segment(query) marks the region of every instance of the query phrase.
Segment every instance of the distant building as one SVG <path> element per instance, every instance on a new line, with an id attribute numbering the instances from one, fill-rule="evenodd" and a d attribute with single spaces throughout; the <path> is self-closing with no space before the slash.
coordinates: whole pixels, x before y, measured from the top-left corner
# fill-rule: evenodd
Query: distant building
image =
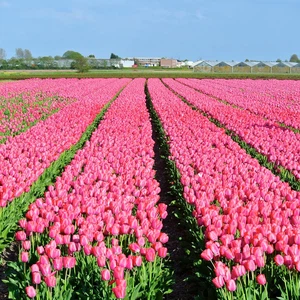
<path id="1" fill-rule="evenodd" d="M 134 60 L 124 59 L 122 59 L 121 62 L 121 66 L 124 68 L 132 68 L 135 64 Z"/>
<path id="2" fill-rule="evenodd" d="M 135 64 L 137 64 L 141 66 L 150 67 L 160 66 L 160 62 L 161 58 L 155 57 L 133 57 L 131 58 L 126 58 L 129 60 L 134 60 Z"/>
<path id="3" fill-rule="evenodd" d="M 166 68 L 175 68 L 179 65 L 177 65 L 178 63 L 176 59 L 170 59 L 162 58 L 160 61 L 160 66 Z"/>

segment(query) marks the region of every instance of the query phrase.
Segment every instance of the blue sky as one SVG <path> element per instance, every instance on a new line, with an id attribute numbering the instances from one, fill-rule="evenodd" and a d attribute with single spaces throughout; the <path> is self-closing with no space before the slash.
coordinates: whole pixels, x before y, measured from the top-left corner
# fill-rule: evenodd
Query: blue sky
<path id="1" fill-rule="evenodd" d="M 197 60 L 201 59 L 234 60 L 256 59 L 263 60 L 289 59 L 294 52 L 300 57 L 299 21 L 300 0 L 230 0 L 226 1 L 218 0 L 147 0 L 50 0 L 0 0 L 0 47 L 6 50 L 7 58 L 14 56 L 16 48 L 30 49 L 34 57 L 52 55 L 61 55 L 68 50 L 78 51 L 84 55 L 94 54 L 97 58 L 108 58 L 112 52 L 122 57 L 138 57 L 145 56 Z"/>

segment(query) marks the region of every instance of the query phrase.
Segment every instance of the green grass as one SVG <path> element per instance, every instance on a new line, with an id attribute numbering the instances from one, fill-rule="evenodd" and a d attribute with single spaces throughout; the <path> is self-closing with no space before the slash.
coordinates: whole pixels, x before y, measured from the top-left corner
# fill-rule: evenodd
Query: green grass
<path id="1" fill-rule="evenodd" d="M 79 73 L 73 70 L 22 70 L 0 71 L 0 82 L 3 80 L 17 80 L 33 78 L 125 78 L 137 78 L 141 77 L 146 78 L 210 78 L 241 79 L 245 79 L 249 78 L 254 79 L 287 79 L 300 80 L 300 74 L 271 74 L 267 73 L 265 74 L 235 73 L 234 74 L 228 73 L 199 73 L 187 68 L 173 68 L 167 69 L 158 67 L 148 68 L 141 67 L 136 69 L 129 68 L 119 69 L 97 70 L 91 70 L 86 73 Z"/>

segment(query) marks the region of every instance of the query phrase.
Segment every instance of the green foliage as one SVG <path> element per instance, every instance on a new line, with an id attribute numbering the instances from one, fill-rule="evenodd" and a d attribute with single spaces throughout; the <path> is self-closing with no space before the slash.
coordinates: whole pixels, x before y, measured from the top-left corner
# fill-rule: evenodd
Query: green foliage
<path id="1" fill-rule="evenodd" d="M 79 58 L 81 58 L 84 56 L 78 52 L 70 50 L 69 50 L 65 52 L 62 57 L 66 59 L 71 59 L 75 60 Z"/>
<path id="2" fill-rule="evenodd" d="M 83 57 L 79 57 L 77 58 L 76 58 L 73 64 L 74 69 L 78 69 L 76 70 L 80 73 L 88 72 L 90 68 L 90 66 L 88 62 L 87 58 Z"/>
<path id="3" fill-rule="evenodd" d="M 111 53 L 110 58 L 111 59 L 119 59 L 121 58 L 117 55 L 113 53 Z"/>
<path id="4" fill-rule="evenodd" d="M 293 62 L 300 62 L 299 58 L 298 58 L 297 54 L 293 54 L 290 58 L 290 60 L 288 61 Z"/>

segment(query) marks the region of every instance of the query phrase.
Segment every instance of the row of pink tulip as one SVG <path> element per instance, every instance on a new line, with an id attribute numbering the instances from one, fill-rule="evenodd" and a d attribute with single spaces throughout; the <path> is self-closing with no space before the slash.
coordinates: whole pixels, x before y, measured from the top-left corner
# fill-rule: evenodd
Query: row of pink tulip
<path id="1" fill-rule="evenodd" d="M 294 109 L 299 112 L 300 106 L 299 101 L 300 97 L 299 84 L 299 80 L 277 80 L 273 79 L 267 80 L 225 80 L 221 79 L 217 82 L 223 85 L 232 87 L 233 88 L 237 88 L 242 91 L 251 92 L 255 94 L 260 93 L 261 95 L 265 95 L 271 98 L 267 100 L 276 105 L 272 99 L 270 99 L 275 97 L 278 102 L 278 106 L 286 109 L 287 104 L 292 106 L 288 108 Z"/>
<path id="2" fill-rule="evenodd" d="M 2 86 L 2 91 L 4 95 L 2 95 L 0 90 L 0 135 L 8 136 L 17 134 L 24 131 L 42 118 L 44 119 L 52 113 L 57 111 L 75 100 L 93 92 L 93 90 L 99 88 L 99 82 L 94 79 L 80 81 L 77 79 L 60 79 L 56 80 L 49 79 L 45 80 L 28 80 L 22 81 L 18 84 L 14 84 L 8 83 Z M 108 80 L 102 80 L 102 84 L 109 84 L 117 79 L 110 79 Z M 15 94 L 14 98 L 10 97 Z"/>
<path id="3" fill-rule="evenodd" d="M 233 131 L 240 136 L 240 138 L 253 147 L 260 153 L 266 156 L 270 161 L 291 171 L 298 180 L 300 179 L 300 135 L 286 128 L 283 128 L 271 121 L 265 119 L 246 110 L 238 109 L 220 102 L 220 101 L 198 92 L 191 88 L 171 79 L 163 79 L 163 81 L 192 104 L 201 110 L 207 113 L 220 122 L 227 128 Z"/>
<path id="4" fill-rule="evenodd" d="M 251 94 L 257 100 L 259 96 L 265 98 L 267 101 L 268 105 L 279 107 L 285 110 L 288 109 L 293 110 L 299 112 L 300 108 L 299 99 L 300 99 L 299 82 L 298 80 L 247 80 L 227 80 L 221 79 L 214 82 L 216 85 L 232 89 L 232 90 L 237 90 L 246 94 Z M 213 83 L 209 79 L 207 83 Z"/>
<path id="5" fill-rule="evenodd" d="M 93 121 L 105 104 L 109 102 L 124 85 L 130 81 L 129 79 L 121 79 L 113 82 L 109 85 L 103 85 L 103 79 L 98 80 L 99 89 L 81 98 L 77 101 L 63 108 L 60 112 L 53 115 L 46 120 L 38 123 L 25 132 L 13 138 L 9 137 L 6 143 L 0 146 L 0 207 L 6 206 L 8 202 L 19 196 L 24 192 L 27 192 L 32 184 L 44 171 L 53 161 L 57 160 L 59 156 L 77 142 L 86 129 Z M 87 86 L 81 85 L 78 91 L 79 94 L 89 90 L 89 80 Z M 95 85 L 98 85 L 96 80 Z"/>
<path id="6" fill-rule="evenodd" d="M 24 96 L 21 96 L 17 98 L 3 99 L 0 98 L 0 104 L 3 108 L 0 112 L 0 135 L 5 136 L 14 135 L 27 129 L 32 125 L 38 121 L 46 118 L 53 113 L 58 111 L 70 103 L 75 101 L 75 99 L 66 99 L 59 97 L 60 98 L 50 96 L 46 97 L 42 96 L 38 99 L 33 95 L 28 95 Z"/>
<path id="7" fill-rule="evenodd" d="M 93 134 L 91 139 L 82 150 L 78 151 L 71 163 L 65 170 L 61 177 L 58 177 L 54 186 L 50 186 L 43 198 L 39 198 L 30 206 L 25 219 L 20 220 L 20 226 L 24 229 L 16 233 L 16 239 L 22 241 L 23 251 L 21 255 L 22 261 L 26 263 L 30 257 L 30 251 L 38 253 L 38 261 L 30 267 L 31 271 L 32 283 L 38 285 L 43 281 L 50 287 L 55 287 L 59 271 L 65 268 L 73 268 L 76 264 L 75 254 L 80 251 L 95 257 L 103 280 L 115 280 L 112 290 L 116 298 L 124 298 L 126 293 L 126 285 L 125 274 L 134 268 L 141 266 L 144 260 L 153 262 L 156 256 L 165 257 L 168 250 L 162 245 L 168 241 L 168 236 L 161 232 L 162 226 L 162 219 L 167 216 L 166 204 L 158 204 L 160 188 L 158 182 L 154 179 L 155 173 L 153 169 L 154 161 L 154 156 L 151 124 L 145 103 L 144 89 L 145 79 L 134 79 L 121 93 L 106 113 L 98 128 Z M 37 239 L 37 234 L 47 234 L 51 241 L 46 245 L 39 245 L 35 242 L 36 249 L 30 249 L 32 241 Z M 37 293 L 32 285 L 26 289 L 28 296 L 33 296 Z M 124 237 L 128 237 L 130 242 L 125 248 L 121 248 Z"/>
<path id="8" fill-rule="evenodd" d="M 0 86 L 0 97 L 7 99 L 17 97 L 21 94 L 33 93 L 35 94 L 42 91 L 46 91 L 49 89 L 57 88 L 71 85 L 72 84 L 74 85 L 79 80 L 75 79 L 48 79 L 30 79 L 26 80 L 23 80 L 8 82 Z"/>
<path id="9" fill-rule="evenodd" d="M 181 176 L 185 200 L 194 206 L 193 214 L 200 226 L 205 228 L 205 235 L 206 245 L 200 257 L 214 263 L 215 276 L 213 282 L 217 288 L 226 286 L 229 291 L 235 291 L 237 279 L 248 272 L 255 271 L 259 274 L 266 263 L 266 255 L 273 254 L 277 265 L 284 264 L 290 269 L 300 270 L 300 193 L 293 190 L 252 158 L 221 129 L 216 126 L 198 112 L 191 109 L 169 90 L 157 79 L 151 79 L 147 82 L 153 104 L 168 137 L 171 155 L 170 159 L 174 160 Z M 264 274 L 260 274 L 257 278 L 258 284 L 266 283 Z M 224 111 L 225 116 L 230 116 Z"/>
<path id="10" fill-rule="evenodd" d="M 283 98 L 282 93 L 276 93 L 275 90 L 272 94 L 261 93 L 260 88 L 262 86 L 255 81 L 251 81 L 256 88 L 256 91 L 241 90 L 240 81 L 234 79 L 235 87 L 236 88 L 220 83 L 220 80 L 208 80 L 186 79 L 179 79 L 178 81 L 202 91 L 207 94 L 211 95 L 248 110 L 256 114 L 275 122 L 285 123 L 285 125 L 300 129 L 300 108 L 299 104 L 300 94 L 295 95 L 292 93 L 299 89 L 300 85 L 299 82 L 297 87 L 293 87 L 293 81 L 285 81 L 285 89 L 289 94 Z"/>

